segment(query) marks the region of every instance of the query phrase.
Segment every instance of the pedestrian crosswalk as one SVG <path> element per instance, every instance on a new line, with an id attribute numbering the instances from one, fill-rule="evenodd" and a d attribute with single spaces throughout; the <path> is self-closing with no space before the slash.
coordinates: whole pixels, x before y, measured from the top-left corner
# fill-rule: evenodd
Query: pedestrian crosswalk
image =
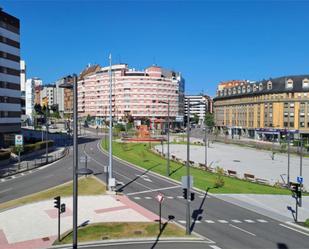
<path id="1" fill-rule="evenodd" d="M 153 196 L 133 196 L 132 198 L 135 200 L 140 200 L 142 199 L 151 200 L 156 198 Z M 164 196 L 165 199 L 184 199 L 184 197 L 179 195 L 180 196 Z M 206 197 L 205 196 L 199 195 L 196 197 L 201 199 Z M 207 196 L 206 198 L 212 198 L 208 196 Z"/>
<path id="2" fill-rule="evenodd" d="M 241 224 L 239 223 L 247 224 L 251 224 L 256 223 L 254 224 L 263 223 L 268 223 L 269 221 L 262 219 L 246 219 L 242 220 L 236 219 L 222 219 L 214 220 L 207 219 L 203 220 L 195 220 L 197 221 L 192 220 L 192 222 L 194 222 L 197 224 L 203 223 L 214 224 L 234 224 L 232 223 Z M 182 224 L 184 224 L 187 222 L 184 220 L 176 220 L 176 222 L 178 222 Z"/>

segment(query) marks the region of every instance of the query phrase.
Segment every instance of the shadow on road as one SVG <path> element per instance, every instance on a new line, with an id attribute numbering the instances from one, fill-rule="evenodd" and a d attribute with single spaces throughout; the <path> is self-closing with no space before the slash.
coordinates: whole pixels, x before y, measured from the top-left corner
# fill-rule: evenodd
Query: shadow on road
<path id="1" fill-rule="evenodd" d="M 201 220 L 202 218 L 202 214 L 204 210 L 203 208 L 206 198 L 207 197 L 209 188 L 207 188 L 206 192 L 205 190 L 204 198 L 202 200 L 198 209 L 193 210 L 192 215 L 193 222 L 192 223 L 190 227 L 190 231 L 191 233 L 194 229 L 194 225 L 195 226 L 197 220 Z"/>
<path id="2" fill-rule="evenodd" d="M 157 236 L 156 240 L 152 246 L 151 245 L 151 249 L 154 249 L 156 246 L 161 236 L 169 222 L 175 218 L 173 215 L 169 215 L 168 217 L 168 221 L 165 222 L 161 228 L 161 230 L 160 230 L 158 235 Z"/>
<path id="3" fill-rule="evenodd" d="M 277 243 L 277 248 L 280 249 L 288 249 L 289 248 L 286 244 L 282 243 Z"/>
<path id="4" fill-rule="evenodd" d="M 159 163 L 149 168 L 140 175 L 139 175 L 124 185 L 115 191 L 118 192 L 122 192 L 126 187 L 134 182 L 142 176 L 145 175 L 154 168 L 160 165 Z"/>

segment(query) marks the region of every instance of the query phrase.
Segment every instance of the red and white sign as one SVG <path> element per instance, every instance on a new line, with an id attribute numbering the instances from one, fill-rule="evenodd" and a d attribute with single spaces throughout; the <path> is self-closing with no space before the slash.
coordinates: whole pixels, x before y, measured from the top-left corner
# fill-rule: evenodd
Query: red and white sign
<path id="1" fill-rule="evenodd" d="M 164 195 L 161 193 L 160 193 L 156 196 L 156 200 L 157 199 L 159 203 L 162 203 L 164 199 Z"/>

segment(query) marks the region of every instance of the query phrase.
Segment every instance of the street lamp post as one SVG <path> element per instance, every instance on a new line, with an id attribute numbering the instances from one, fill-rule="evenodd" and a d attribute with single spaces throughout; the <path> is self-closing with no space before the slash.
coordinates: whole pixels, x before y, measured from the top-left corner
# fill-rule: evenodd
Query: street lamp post
<path id="1" fill-rule="evenodd" d="M 77 176 L 78 167 L 78 126 L 77 122 L 78 118 L 77 95 L 77 75 L 74 75 L 73 78 L 73 96 L 74 100 L 73 105 L 73 249 L 77 249 L 77 220 L 78 212 L 77 214 L 78 200 L 78 174 Z"/>
<path id="2" fill-rule="evenodd" d="M 112 119 L 112 56 L 110 53 L 109 58 L 109 63 L 110 61 L 109 70 L 109 111 L 110 109 L 109 118 L 109 160 L 108 177 L 108 188 L 111 192 L 112 188 L 111 184 L 112 182 L 112 128 L 113 124 Z"/>
<path id="3" fill-rule="evenodd" d="M 169 176 L 170 174 L 170 141 L 169 143 L 170 139 L 170 135 L 169 131 L 170 127 L 170 102 L 169 99 L 166 103 L 166 101 L 161 101 L 157 102 L 160 103 L 167 104 L 168 108 L 168 114 L 167 127 L 168 125 L 167 130 L 167 164 L 166 175 Z"/>
<path id="4" fill-rule="evenodd" d="M 187 159 L 186 163 L 187 179 L 187 196 L 186 219 L 186 234 L 189 235 L 190 235 L 190 225 L 191 221 L 190 220 L 191 216 L 190 211 L 190 173 L 190 168 L 189 164 L 190 158 L 190 106 L 188 103 L 188 107 L 187 126 Z"/>
<path id="5" fill-rule="evenodd" d="M 46 116 L 45 122 L 46 132 L 46 164 L 48 164 L 48 125 L 49 127 L 48 122 L 49 108 L 47 103 Z"/>
<path id="6" fill-rule="evenodd" d="M 288 160 L 287 175 L 287 184 L 289 187 L 290 183 L 290 133 L 289 130 L 287 134 L 288 138 L 287 136 L 288 146 Z"/>

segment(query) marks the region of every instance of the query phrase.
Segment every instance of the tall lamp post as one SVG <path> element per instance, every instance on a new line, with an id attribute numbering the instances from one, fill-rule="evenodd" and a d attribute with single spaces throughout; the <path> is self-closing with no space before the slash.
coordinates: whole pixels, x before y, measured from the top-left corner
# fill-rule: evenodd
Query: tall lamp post
<path id="1" fill-rule="evenodd" d="M 112 129 L 113 125 L 112 116 L 112 56 L 110 53 L 109 58 L 109 99 L 109 140 L 109 159 L 108 178 L 108 189 L 111 191 L 114 185 L 112 177 Z"/>
<path id="2" fill-rule="evenodd" d="M 168 108 L 168 116 L 167 125 L 168 127 L 167 132 L 167 164 L 166 175 L 169 176 L 170 174 L 170 145 L 169 140 L 170 142 L 170 135 L 169 131 L 170 127 L 170 103 L 169 99 L 166 103 L 166 101 L 158 101 L 158 103 L 167 104 Z"/>
<path id="3" fill-rule="evenodd" d="M 49 113 L 49 108 L 47 103 L 46 110 L 46 116 L 45 120 L 46 134 L 46 138 L 45 136 L 46 140 L 46 164 L 48 164 L 48 130 L 49 124 L 47 123 L 49 123 L 48 119 Z"/>

